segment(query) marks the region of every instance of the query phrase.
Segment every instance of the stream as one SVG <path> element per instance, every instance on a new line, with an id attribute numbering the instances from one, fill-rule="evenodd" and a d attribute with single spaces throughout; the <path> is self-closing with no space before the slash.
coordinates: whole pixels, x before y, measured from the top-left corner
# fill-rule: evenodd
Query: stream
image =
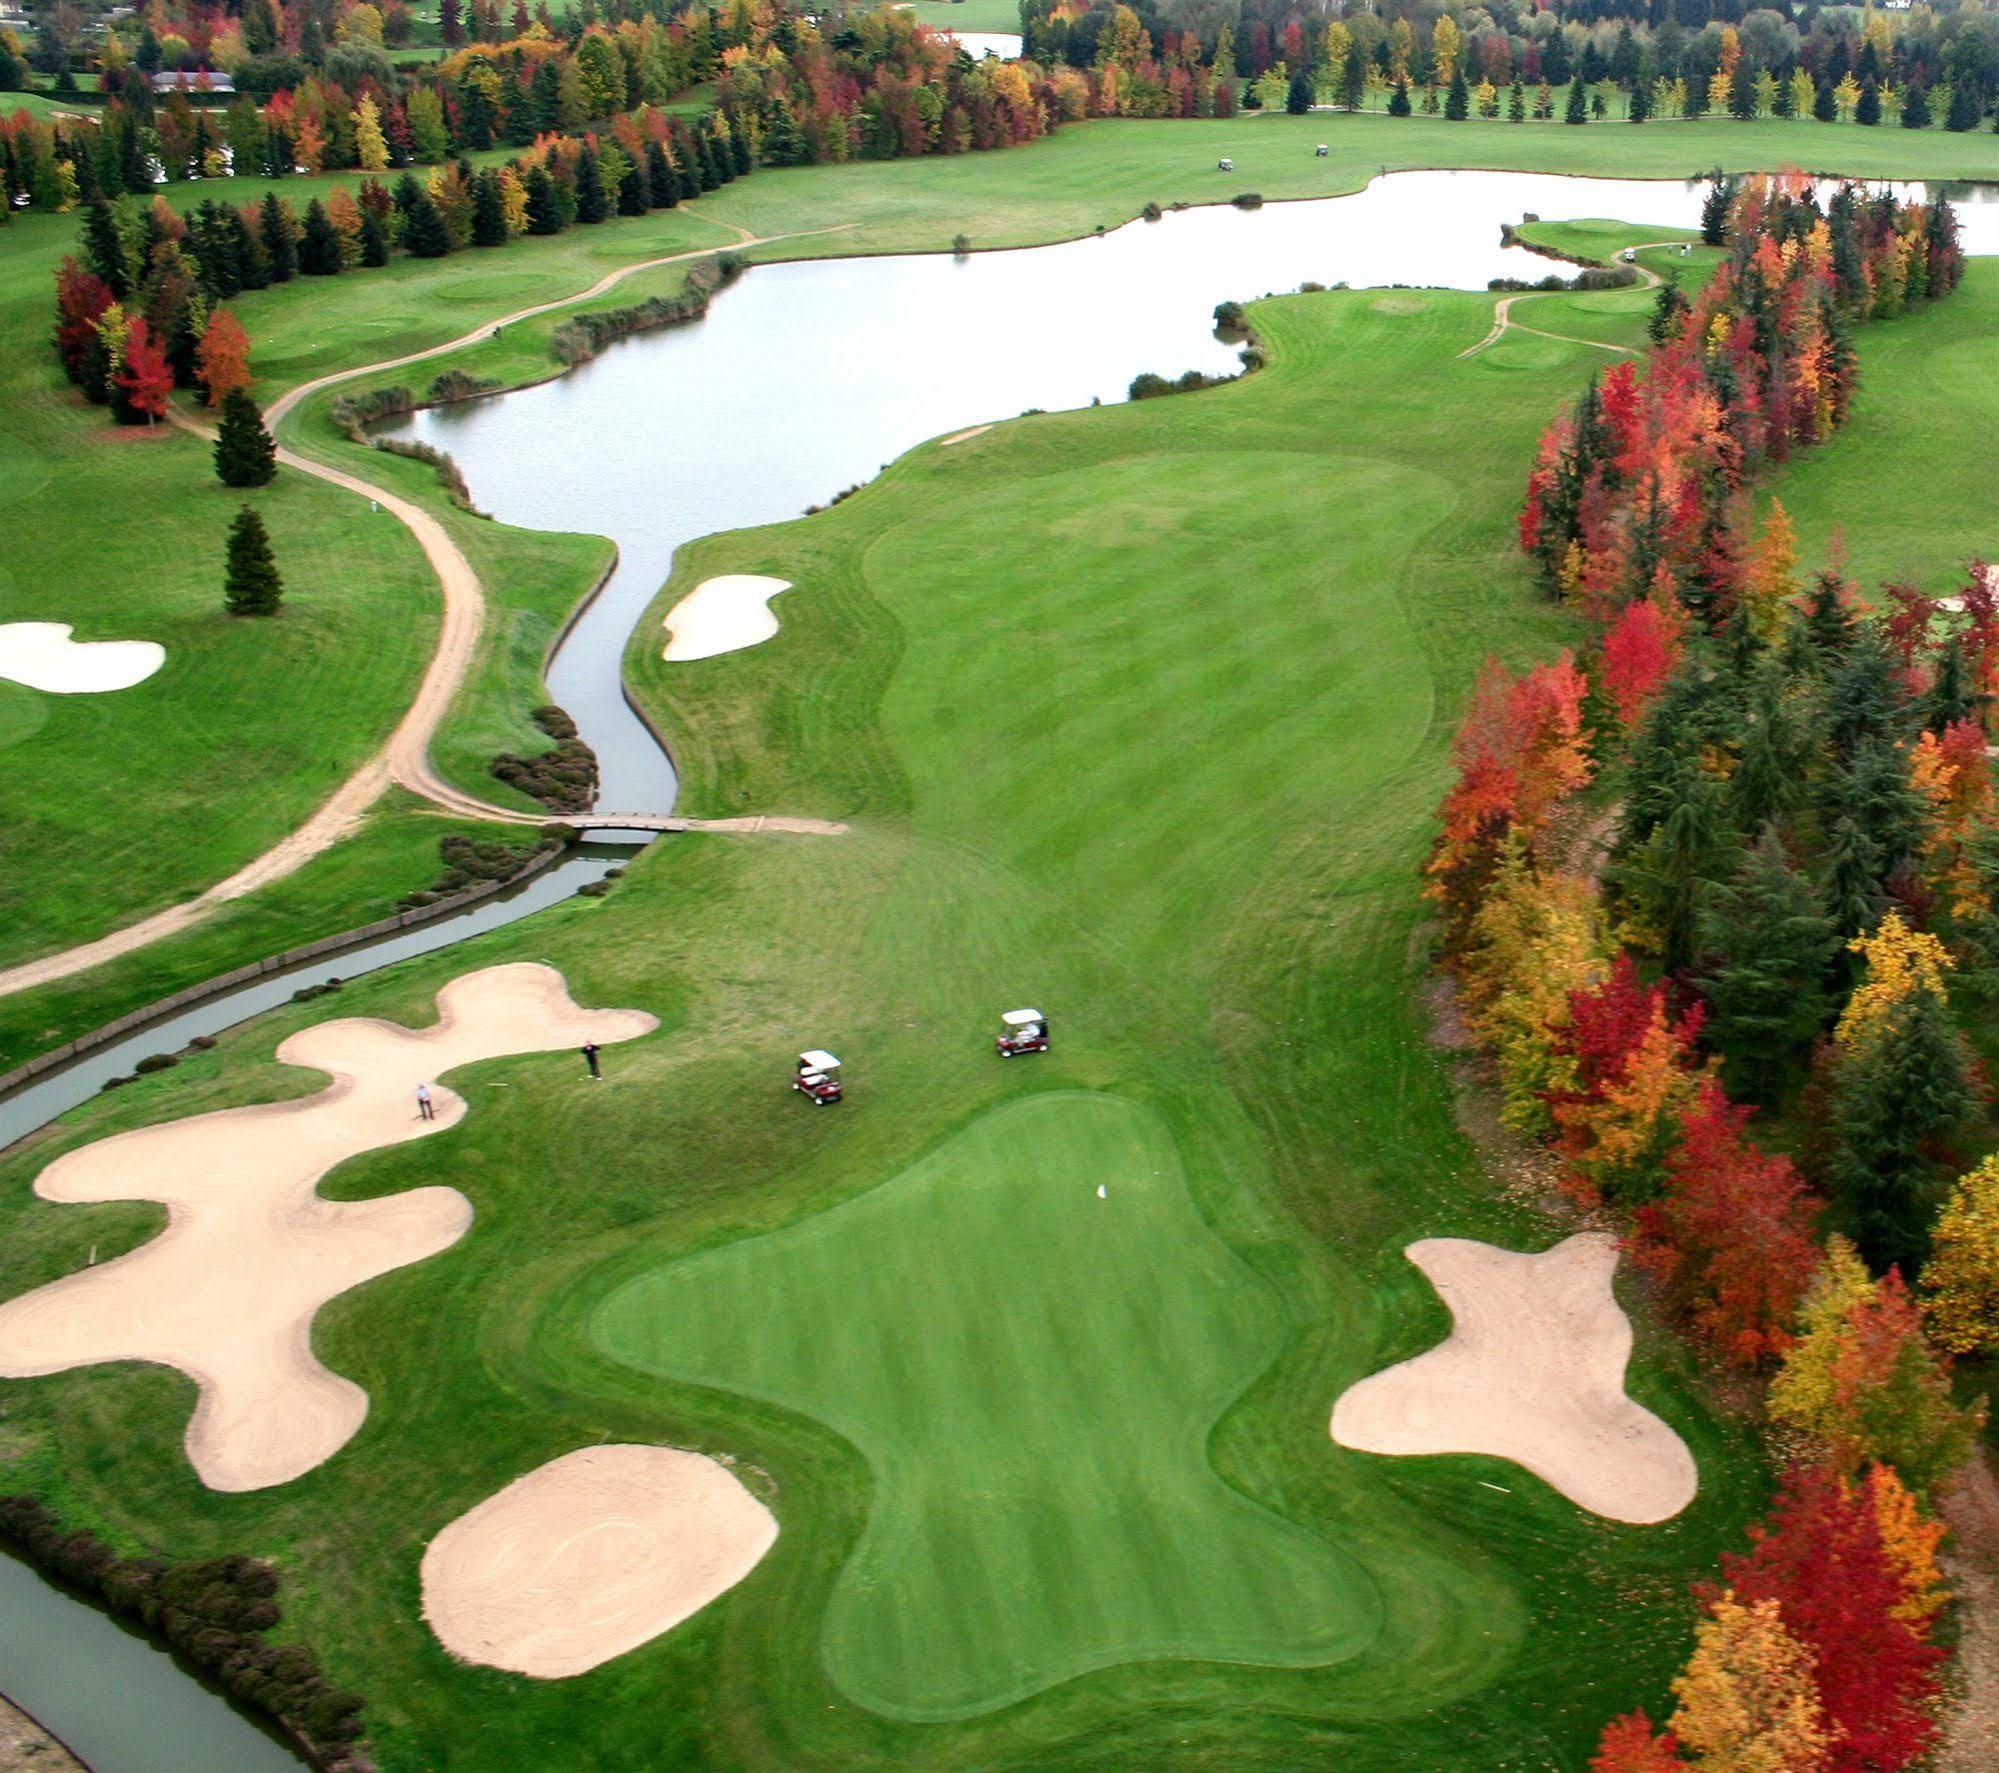
<path id="1" fill-rule="evenodd" d="M 625 340 L 563 378 L 489 399 L 420 412 L 390 430 L 450 451 L 484 509 L 516 527 L 604 533 L 619 545 L 618 567 L 549 664 L 550 698 L 567 709 L 601 760 L 601 806 L 668 812 L 677 790 L 671 764 L 623 699 L 619 667 L 628 641 L 685 542 L 719 531 L 786 520 L 860 482 L 924 439 L 1022 413 L 1121 401 L 1138 373 L 1233 372 L 1237 349 L 1213 334 L 1213 306 L 1315 282 L 1483 289 L 1492 277 L 1541 278 L 1550 261 L 1500 242 L 1499 225 L 1531 213 L 1551 218 L 1610 217 L 1697 231 L 1700 185 L 1497 172 L 1414 172 L 1381 177 L 1358 195 L 1253 208 L 1196 208 L 1062 245 L 998 252 L 823 260 L 753 267 L 698 323 Z M 297 1768 L 292 1755 L 166 1657 L 105 1616 L 0 1555 L 0 1688 L 69 1743 L 99 1773 L 256 1773 Z M 145 1054 L 172 1050 L 287 1001 L 301 984 L 356 976 L 532 914 L 607 872 L 631 849 L 588 843 L 548 874 L 459 915 L 252 984 L 134 1034 L 0 1100 L 0 1147 L 75 1107 Z M 1968 252 L 1999 253 L 1999 187 L 1953 188 Z M 1217 198 L 1234 194 L 1232 174 L 1215 171 Z"/>

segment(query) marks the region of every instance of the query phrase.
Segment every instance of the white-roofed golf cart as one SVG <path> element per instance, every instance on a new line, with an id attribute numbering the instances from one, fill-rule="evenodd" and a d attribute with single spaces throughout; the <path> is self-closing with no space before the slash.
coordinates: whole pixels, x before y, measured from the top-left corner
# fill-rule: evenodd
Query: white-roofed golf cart
<path id="1" fill-rule="evenodd" d="M 792 1086 L 817 1105 L 829 1105 L 842 1099 L 843 1089 L 840 1073 L 840 1061 L 832 1054 L 821 1049 L 809 1049 L 799 1055 Z"/>
<path id="2" fill-rule="evenodd" d="M 1047 1051 L 1050 1045 L 1048 1020 L 1039 1009 L 1025 1008 L 1006 1012 L 1002 1014 L 1003 1032 L 996 1037 L 996 1050 L 1000 1056 L 1009 1058 L 1020 1054 Z"/>

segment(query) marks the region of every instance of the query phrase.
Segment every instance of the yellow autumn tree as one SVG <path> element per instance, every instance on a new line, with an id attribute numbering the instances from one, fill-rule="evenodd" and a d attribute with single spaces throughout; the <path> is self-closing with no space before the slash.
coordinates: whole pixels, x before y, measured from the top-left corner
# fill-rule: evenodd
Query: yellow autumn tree
<path id="1" fill-rule="evenodd" d="M 1794 528 L 1782 501 L 1774 500 L 1754 548 L 1745 585 L 1745 596 L 1754 629 L 1766 641 L 1775 638 L 1783 624 L 1787 608 L 1799 590 L 1796 575 L 1798 551 Z"/>
<path id="2" fill-rule="evenodd" d="M 1919 991 L 1929 991 L 1941 998 L 1945 992 L 1944 976 L 1954 964 L 1942 942 L 1929 933 L 1912 929 L 1897 911 L 1885 916 L 1871 934 L 1855 937 L 1847 946 L 1862 957 L 1866 967 L 1861 983 L 1854 989 L 1835 1029 L 1835 1045 L 1844 1053 L 1864 1041 L 1894 1008 Z"/>
<path id="3" fill-rule="evenodd" d="M 1935 1557 L 1946 1532 L 1945 1524 L 1926 1515 L 1918 1499 L 1890 1465 L 1878 1463 L 1869 1468 L 1865 1485 L 1886 1554 L 1901 1579 L 1905 1597 L 1892 1610 L 1895 1617 L 1920 1626 L 1933 1617 L 1950 1597 Z"/>
<path id="4" fill-rule="evenodd" d="M 1458 969 L 1463 986 L 1467 1022 L 1493 1057 L 1500 1080 L 1503 1120 L 1516 1131 L 1536 1136 L 1550 1129 L 1546 1093 L 1574 1087 L 1573 1061 L 1552 1033 L 1566 1023 L 1569 993 L 1594 983 L 1607 969 L 1609 942 L 1595 885 L 1578 876 L 1536 871 L 1520 843 L 1509 842 L 1474 921 Z"/>
<path id="5" fill-rule="evenodd" d="M 354 124 L 358 164 L 363 171 L 376 172 L 384 170 L 389 165 L 389 153 L 381 122 L 379 109 L 372 95 L 364 94 L 356 106 Z"/>
<path id="6" fill-rule="evenodd" d="M 1828 1240 L 1824 1262 L 1799 1309 L 1796 1336 L 1771 1384 L 1767 1403 L 1773 1418 L 1814 1433 L 1822 1433 L 1834 1413 L 1836 1398 L 1836 1370 L 1844 1343 L 1850 1311 L 1874 1298 L 1875 1284 L 1852 1242 L 1837 1234 Z"/>
<path id="7" fill-rule="evenodd" d="M 1932 1254 L 1921 1281 L 1924 1322 L 1932 1341 L 1953 1355 L 1999 1347 L 1999 1155 L 1993 1155 L 1959 1178 L 1952 1188 L 1934 1228 Z"/>
<path id="8" fill-rule="evenodd" d="M 1464 48 L 1463 33 L 1453 19 L 1446 15 L 1439 17 L 1433 31 L 1432 44 L 1433 79 L 1436 84 L 1448 86 L 1451 82 Z"/>
<path id="9" fill-rule="evenodd" d="M 1834 1736 L 1817 1685 L 1812 1652 L 1785 1627 L 1774 1598 L 1744 1606 L 1729 1590 L 1716 1599 L 1697 1629 L 1695 1648 L 1684 1671 L 1672 1684 L 1677 1704 L 1669 1728 L 1703 1773 L 1823 1773 Z"/>

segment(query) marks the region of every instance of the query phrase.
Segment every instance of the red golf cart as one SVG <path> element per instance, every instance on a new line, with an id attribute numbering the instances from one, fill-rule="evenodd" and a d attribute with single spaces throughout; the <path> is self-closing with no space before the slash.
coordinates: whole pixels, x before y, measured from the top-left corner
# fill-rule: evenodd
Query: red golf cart
<path id="1" fill-rule="evenodd" d="M 1018 1055 L 1048 1051 L 1050 1044 L 1048 1019 L 1037 1009 L 1025 1008 L 1006 1012 L 1002 1015 L 1003 1031 L 996 1038 L 996 1050 L 1001 1057 L 1010 1058 Z"/>
<path id="2" fill-rule="evenodd" d="M 843 1094 L 839 1060 L 825 1050 L 812 1049 L 799 1055 L 792 1086 L 816 1105 L 827 1106 L 842 1100 Z"/>

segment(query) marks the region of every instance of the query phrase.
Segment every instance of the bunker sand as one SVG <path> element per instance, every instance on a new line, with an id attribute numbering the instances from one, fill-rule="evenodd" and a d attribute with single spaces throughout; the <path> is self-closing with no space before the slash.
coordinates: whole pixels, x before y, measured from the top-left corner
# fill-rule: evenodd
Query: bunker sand
<path id="1" fill-rule="evenodd" d="M 1541 1253 L 1518 1253 L 1463 1239 L 1425 1239 L 1409 1245 L 1405 1253 L 1430 1279 L 1455 1320 L 1444 1344 L 1357 1383 L 1338 1399 L 1331 1421 L 1332 1438 L 1348 1448 L 1384 1454 L 1482 1453 L 1516 1462 L 1592 1513 L 1631 1524 L 1654 1524 L 1675 1516 L 1693 1500 L 1699 1482 L 1693 1458 L 1676 1432 L 1625 1394 L 1624 1377 L 1632 1345 L 1631 1325 L 1610 1290 L 1618 1258 L 1617 1242 L 1607 1234 L 1583 1232 Z"/>
<path id="2" fill-rule="evenodd" d="M 538 1467 L 447 1525 L 428 1546 L 420 1566 L 424 1616 L 445 1648 L 460 1659 L 548 1680 L 574 1676 L 619 1656 L 679 1624 L 748 1576 L 778 1537 L 773 1515 L 722 1465 L 698 1453 L 648 1445 L 605 1445 L 579 1450 Z"/>
<path id="3" fill-rule="evenodd" d="M 322 1176 L 356 1154 L 444 1131 L 466 1114 L 466 1102 L 434 1079 L 458 1066 L 498 1056 L 633 1039 L 657 1024 L 640 1011 L 579 1009 L 553 968 L 516 963 L 460 976 L 438 992 L 439 1022 L 418 1032 L 378 1019 L 343 1019 L 296 1032 L 276 1049 L 279 1060 L 331 1073 L 329 1087 L 303 1100 L 235 1108 L 126 1132 L 63 1155 L 39 1174 L 35 1191 L 50 1202 L 154 1200 L 169 1208 L 167 1229 L 137 1249 L 0 1305 L 0 1377 L 31 1377 L 107 1361 L 142 1361 L 179 1368 L 200 1390 L 184 1443 L 198 1476 L 215 1491 L 248 1491 L 285 1482 L 319 1466 L 359 1430 L 369 1404 L 365 1391 L 321 1365 L 309 1346 L 312 1319 L 323 1303 L 378 1275 L 438 1253 L 460 1238 L 472 1219 L 472 1204 L 455 1189 L 433 1186 L 357 1203 L 325 1201 L 316 1190 Z M 420 1119 L 414 1089 L 430 1082 L 436 1120 Z"/>
<path id="4" fill-rule="evenodd" d="M 730 574 L 708 578 L 675 605 L 663 622 L 671 637 L 661 656 L 668 662 L 689 662 L 749 648 L 777 635 L 780 624 L 768 604 L 776 595 L 791 588 L 791 581 L 766 575 Z"/>
<path id="5" fill-rule="evenodd" d="M 62 694 L 112 692 L 132 687 L 158 672 L 165 660 L 165 648 L 153 641 L 77 642 L 70 624 L 45 622 L 0 623 L 0 676 L 44 692 Z"/>

